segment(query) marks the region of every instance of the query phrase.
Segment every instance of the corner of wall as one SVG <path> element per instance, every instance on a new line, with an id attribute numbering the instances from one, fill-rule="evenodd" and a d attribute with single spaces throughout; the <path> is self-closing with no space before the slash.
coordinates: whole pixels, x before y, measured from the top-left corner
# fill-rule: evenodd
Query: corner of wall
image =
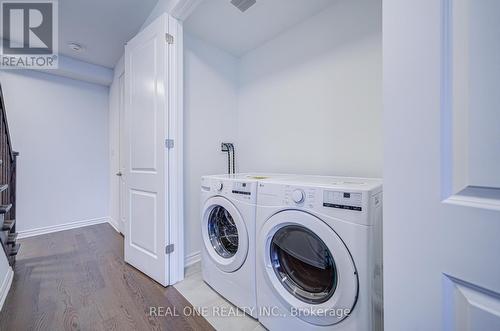
<path id="1" fill-rule="evenodd" d="M 109 217 L 108 220 L 108 222 L 115 231 L 119 233 L 122 233 L 122 231 L 120 231 L 120 227 L 118 221 L 116 220 L 111 217 Z"/>
<path id="2" fill-rule="evenodd" d="M 117 62 L 114 67 L 113 72 L 114 77 L 113 78 L 113 82 L 121 76 L 125 71 L 125 65 L 124 60 L 125 54 L 123 53 L 119 60 Z"/>

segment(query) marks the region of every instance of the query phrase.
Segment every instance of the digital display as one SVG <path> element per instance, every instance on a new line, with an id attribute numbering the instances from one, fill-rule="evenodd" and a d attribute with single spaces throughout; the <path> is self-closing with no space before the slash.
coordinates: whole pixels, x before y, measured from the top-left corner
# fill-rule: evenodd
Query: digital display
<path id="1" fill-rule="evenodd" d="M 233 188 L 232 193 L 236 194 L 245 195 L 251 195 L 250 189 L 252 188 L 248 187 L 247 188 L 247 183 L 241 182 L 237 182 L 233 184 Z"/>
<path id="2" fill-rule="evenodd" d="M 232 193 L 236 194 L 245 195 L 251 195 L 251 192 L 240 191 L 236 190 L 232 190 Z"/>
<path id="3" fill-rule="evenodd" d="M 345 192 L 333 191 L 323 191 L 323 206 L 325 207 L 341 209 L 357 211 L 362 211 L 362 194 L 360 193 Z"/>

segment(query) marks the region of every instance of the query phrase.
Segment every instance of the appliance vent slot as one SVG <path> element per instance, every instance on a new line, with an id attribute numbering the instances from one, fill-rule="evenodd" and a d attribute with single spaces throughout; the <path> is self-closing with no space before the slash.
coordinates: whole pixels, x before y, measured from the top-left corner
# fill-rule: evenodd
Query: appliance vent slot
<path id="1" fill-rule="evenodd" d="M 231 4 L 232 4 L 242 12 L 244 12 L 256 3 L 256 0 L 231 0 Z"/>

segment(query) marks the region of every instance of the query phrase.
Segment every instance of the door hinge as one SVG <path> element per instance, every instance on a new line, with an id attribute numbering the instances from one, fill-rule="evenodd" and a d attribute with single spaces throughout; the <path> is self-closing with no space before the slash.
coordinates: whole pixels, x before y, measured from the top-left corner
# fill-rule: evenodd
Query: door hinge
<path id="1" fill-rule="evenodd" d="M 174 148 L 174 140 L 172 139 L 166 139 L 165 141 L 165 145 L 167 149 L 171 149 Z"/>
<path id="2" fill-rule="evenodd" d="M 166 42 L 169 44 L 173 44 L 174 42 L 174 36 L 173 36 L 168 33 L 165 34 L 166 40 Z"/>
<path id="3" fill-rule="evenodd" d="M 170 253 L 174 252 L 174 244 L 171 244 L 167 245 L 165 250 L 166 254 L 172 254 Z"/>

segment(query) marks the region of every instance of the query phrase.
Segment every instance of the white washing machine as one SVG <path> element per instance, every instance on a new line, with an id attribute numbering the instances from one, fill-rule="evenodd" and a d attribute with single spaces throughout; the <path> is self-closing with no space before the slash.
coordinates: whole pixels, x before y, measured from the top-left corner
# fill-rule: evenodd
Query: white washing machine
<path id="1" fill-rule="evenodd" d="M 201 200 L 202 205 L 201 224 L 203 244 L 202 253 L 202 273 L 204 281 L 221 295 L 253 317 L 257 318 L 255 279 L 255 227 L 257 182 L 261 180 L 276 177 L 284 177 L 283 175 L 257 174 L 237 174 L 233 175 L 218 175 L 202 177 L 201 186 Z"/>
<path id="2" fill-rule="evenodd" d="M 256 255 L 258 320 L 269 330 L 329 330 L 358 331 L 379 330 L 383 329 L 382 295 L 382 181 L 377 179 L 307 176 L 263 181 L 258 186 Z"/>

